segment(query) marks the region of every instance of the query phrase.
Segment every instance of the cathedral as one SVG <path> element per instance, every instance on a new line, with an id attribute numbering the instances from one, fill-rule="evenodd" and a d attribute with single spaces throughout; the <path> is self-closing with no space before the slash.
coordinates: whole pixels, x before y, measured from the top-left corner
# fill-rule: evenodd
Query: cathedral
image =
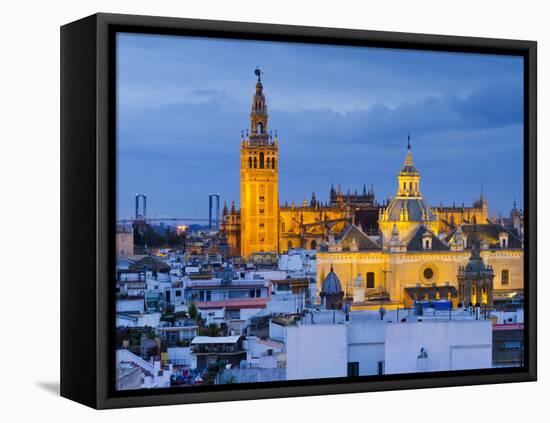
<path id="1" fill-rule="evenodd" d="M 495 274 L 491 281 L 491 299 L 523 291 L 523 214 L 514 206 L 510 220 L 506 225 L 502 218 L 498 224 L 488 212 L 488 202 L 483 194 L 469 207 L 455 205 L 431 207 L 422 195 L 419 170 L 415 167 L 409 136 L 403 164 L 398 172 L 395 196 L 382 202 L 376 200 L 373 187 L 344 194 L 340 186 L 330 188 L 328 202 L 321 202 L 313 192 L 311 198 L 299 204 L 280 203 L 278 190 L 279 140 L 277 133 L 269 130 L 267 105 L 260 70 L 256 69 L 257 80 L 250 113 L 250 129 L 241 133 L 240 150 L 240 211 L 232 203 L 230 208 L 223 206 L 221 232 L 228 245 L 230 255 L 248 257 L 256 253 L 283 253 L 292 248 L 316 249 L 318 291 L 322 292 L 323 283 L 329 274 L 337 276 L 343 295 L 359 308 L 371 298 L 386 298 L 388 306 L 393 300 L 397 306 L 406 303 L 409 295 L 423 295 L 424 300 L 443 293 L 458 302 L 458 279 L 462 281 L 470 260 L 472 245 L 479 245 L 479 259 Z M 354 294 L 355 285 L 361 285 L 361 295 Z"/>

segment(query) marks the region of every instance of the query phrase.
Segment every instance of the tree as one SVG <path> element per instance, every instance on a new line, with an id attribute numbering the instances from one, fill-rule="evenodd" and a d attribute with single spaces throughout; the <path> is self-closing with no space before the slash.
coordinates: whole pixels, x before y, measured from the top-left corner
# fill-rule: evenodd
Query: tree
<path id="1" fill-rule="evenodd" d="M 196 320 L 198 313 L 198 311 L 194 303 L 192 303 L 189 305 L 188 312 L 189 318 L 193 320 Z"/>

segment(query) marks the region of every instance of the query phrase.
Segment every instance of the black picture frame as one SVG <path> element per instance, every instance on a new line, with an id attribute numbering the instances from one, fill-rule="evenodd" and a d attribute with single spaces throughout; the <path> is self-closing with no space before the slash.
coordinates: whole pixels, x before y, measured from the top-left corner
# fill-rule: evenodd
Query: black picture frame
<path id="1" fill-rule="evenodd" d="M 537 378 L 537 272 L 536 262 L 537 218 L 536 214 L 537 86 L 537 44 L 533 41 L 525 41 L 342 29 L 110 14 L 99 13 L 68 24 L 61 28 L 61 396 L 98 409 L 330 394 L 531 381 Z M 524 142 L 525 267 L 525 367 L 349 378 L 306 380 L 291 382 L 210 386 L 192 390 L 175 388 L 126 392 L 114 392 L 114 290 L 110 284 L 115 255 L 115 76 L 115 36 L 117 32 L 204 36 L 209 37 L 346 45 L 457 52 L 469 52 L 524 56 Z"/>

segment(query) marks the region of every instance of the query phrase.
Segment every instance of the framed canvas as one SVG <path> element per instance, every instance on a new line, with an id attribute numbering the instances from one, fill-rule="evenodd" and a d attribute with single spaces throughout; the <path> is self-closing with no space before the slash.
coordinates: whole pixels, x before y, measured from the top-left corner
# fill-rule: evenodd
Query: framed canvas
<path id="1" fill-rule="evenodd" d="M 529 381 L 536 378 L 536 42 L 525 41 L 106 14 L 97 14 L 61 27 L 61 395 L 95 408 L 110 408 Z"/>

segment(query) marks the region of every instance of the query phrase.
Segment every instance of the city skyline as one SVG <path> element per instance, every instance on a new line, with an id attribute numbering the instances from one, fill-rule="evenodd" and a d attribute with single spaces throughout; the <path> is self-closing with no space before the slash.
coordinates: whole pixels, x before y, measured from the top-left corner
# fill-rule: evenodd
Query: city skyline
<path id="1" fill-rule="evenodd" d="M 281 204 L 309 200 L 313 190 L 320 201 L 326 201 L 331 184 L 341 185 L 344 192 L 373 184 L 378 202 L 395 195 L 397 173 L 403 162 L 407 138 L 410 133 L 415 162 L 422 174 L 422 192 L 431 205 L 471 204 L 483 188 L 491 210 L 507 214 L 515 198 L 521 207 L 523 194 L 523 74 L 521 58 L 469 54 L 441 53 L 346 47 L 123 34 L 118 36 L 118 218 L 133 217 L 135 193 L 147 193 L 149 216 L 165 216 L 207 217 L 208 193 L 220 193 L 223 201 L 239 203 L 239 146 L 241 130 L 248 128 L 251 99 L 255 82 L 253 69 L 259 65 L 265 73 L 263 79 L 271 130 L 278 130 L 280 155 L 279 168 L 279 196 Z"/>

